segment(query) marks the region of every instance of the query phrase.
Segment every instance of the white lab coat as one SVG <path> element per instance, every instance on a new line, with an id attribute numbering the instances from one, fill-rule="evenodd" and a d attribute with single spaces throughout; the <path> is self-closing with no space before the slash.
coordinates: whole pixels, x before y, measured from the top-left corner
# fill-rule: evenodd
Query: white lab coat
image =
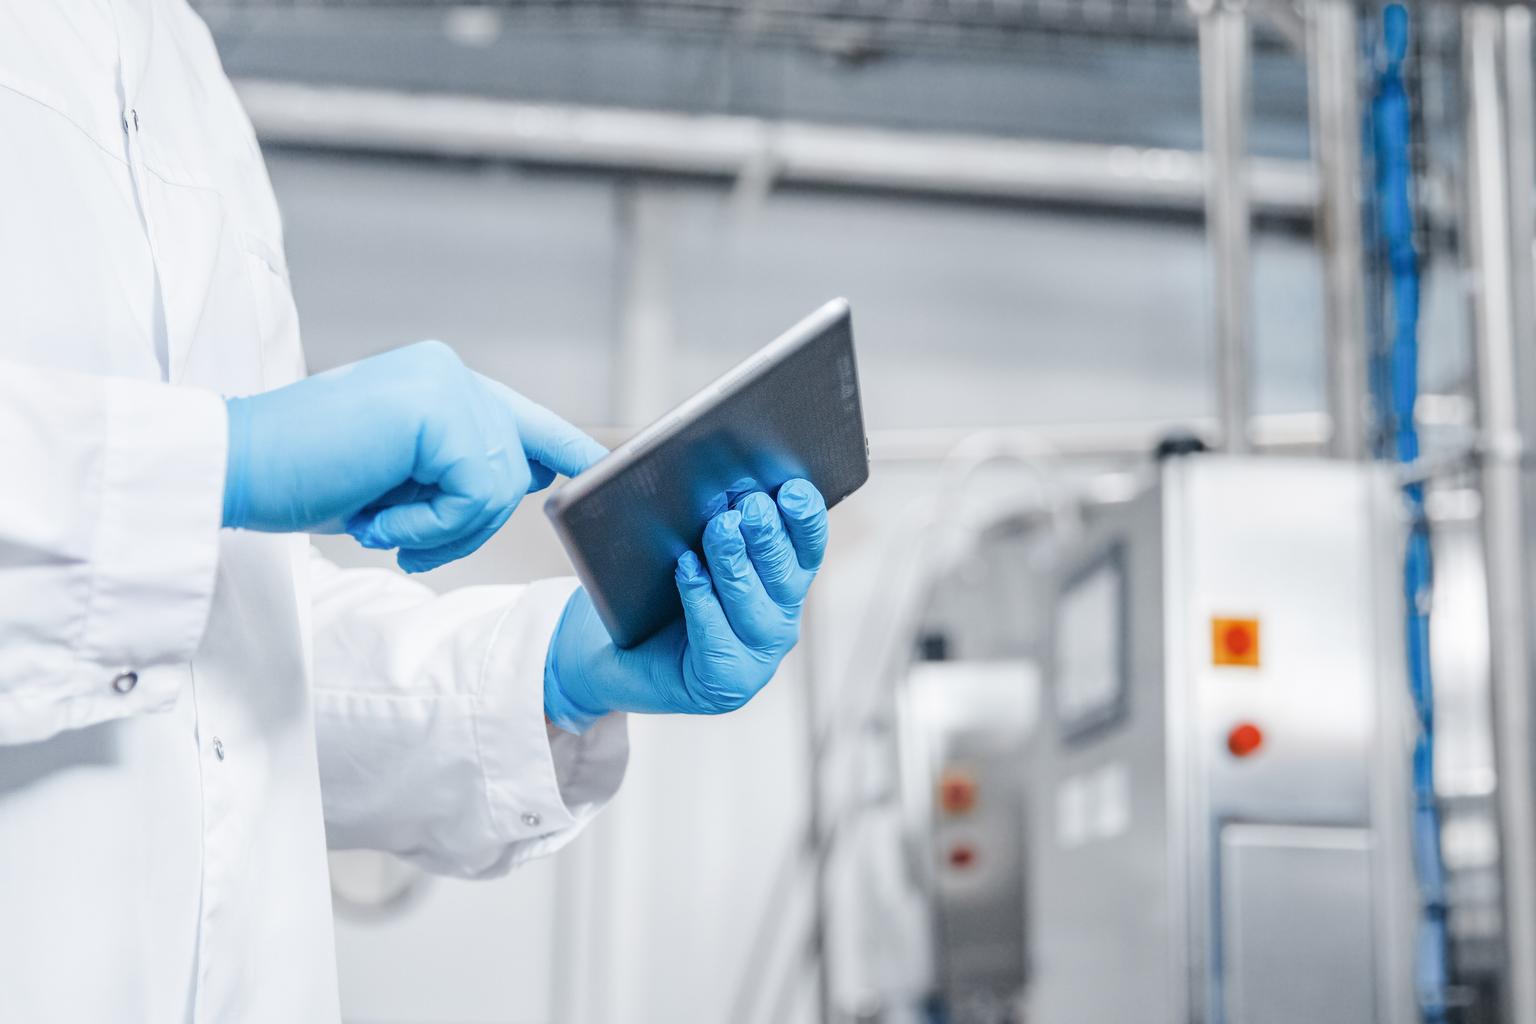
<path id="1" fill-rule="evenodd" d="M 0 1021 L 301 1022 L 338 1019 L 325 845 L 388 849 L 438 872 L 486 876 L 564 844 L 616 789 L 628 754 L 622 717 L 606 718 L 585 736 L 549 738 L 541 710 L 546 645 L 572 583 L 469 588 L 440 597 L 395 572 L 341 570 L 313 554 L 303 538 L 219 530 L 226 427 L 220 394 L 255 393 L 299 378 L 303 364 L 276 208 L 250 125 L 222 71 L 207 30 L 182 0 L 0 0 Z"/>

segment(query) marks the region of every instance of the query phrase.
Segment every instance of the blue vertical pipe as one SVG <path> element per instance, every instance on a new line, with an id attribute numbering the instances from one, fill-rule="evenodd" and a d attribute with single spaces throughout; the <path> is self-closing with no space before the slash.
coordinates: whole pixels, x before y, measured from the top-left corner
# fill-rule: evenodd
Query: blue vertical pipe
<path id="1" fill-rule="evenodd" d="M 1408 11 L 1396 3 L 1383 10 L 1380 61 L 1370 116 L 1375 166 L 1375 213 L 1378 261 L 1387 286 L 1388 311 L 1382 316 L 1383 333 L 1389 333 L 1377 382 L 1391 394 L 1378 396 L 1377 409 L 1388 421 L 1378 435 L 1389 442 L 1400 464 L 1416 463 L 1421 451 L 1414 413 L 1418 390 L 1419 256 L 1415 245 L 1412 194 L 1411 111 L 1402 71 L 1408 43 Z M 1413 481 L 1402 488 L 1410 520 L 1403 576 L 1407 623 L 1407 664 L 1412 698 L 1419 726 L 1413 756 L 1412 780 L 1414 795 L 1413 843 L 1421 911 L 1416 960 L 1416 986 L 1421 1015 L 1426 1024 L 1442 1024 L 1447 1020 L 1448 947 L 1445 875 L 1440 846 L 1440 820 L 1434 782 L 1434 697 L 1431 671 L 1429 619 L 1433 568 L 1423 483 Z"/>

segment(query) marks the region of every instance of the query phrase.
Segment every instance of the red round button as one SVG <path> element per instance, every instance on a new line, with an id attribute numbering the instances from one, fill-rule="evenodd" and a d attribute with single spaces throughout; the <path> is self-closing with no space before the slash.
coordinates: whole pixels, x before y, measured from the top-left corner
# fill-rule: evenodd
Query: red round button
<path id="1" fill-rule="evenodd" d="M 1223 635 L 1223 644 L 1230 655 L 1241 658 L 1252 654 L 1254 638 L 1250 629 L 1242 625 L 1235 624 L 1227 627 Z"/>
<path id="2" fill-rule="evenodd" d="M 1264 740 L 1263 733 L 1257 726 L 1250 723 L 1243 723 L 1236 726 L 1230 731 L 1227 741 L 1229 752 L 1234 756 L 1240 758 L 1248 757 L 1258 751 L 1262 745 Z"/>
<path id="3" fill-rule="evenodd" d="M 971 868 L 975 863 L 977 855 L 975 848 L 971 845 L 966 843 L 960 843 L 951 847 L 948 856 L 948 862 L 952 868 L 963 870 Z"/>

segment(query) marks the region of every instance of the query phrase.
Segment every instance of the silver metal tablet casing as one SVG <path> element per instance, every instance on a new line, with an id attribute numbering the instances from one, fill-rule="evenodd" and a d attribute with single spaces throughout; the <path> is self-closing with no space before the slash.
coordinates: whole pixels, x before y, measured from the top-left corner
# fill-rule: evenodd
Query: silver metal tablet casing
<path id="1" fill-rule="evenodd" d="M 836 298 L 631 439 L 552 496 L 544 507 L 615 643 L 631 647 L 676 618 L 681 610 L 672 570 L 685 549 L 699 550 L 705 522 L 745 493 L 758 489 L 773 494 L 788 478 L 805 477 L 818 487 L 831 507 L 868 478 L 868 459 L 848 303 Z"/>

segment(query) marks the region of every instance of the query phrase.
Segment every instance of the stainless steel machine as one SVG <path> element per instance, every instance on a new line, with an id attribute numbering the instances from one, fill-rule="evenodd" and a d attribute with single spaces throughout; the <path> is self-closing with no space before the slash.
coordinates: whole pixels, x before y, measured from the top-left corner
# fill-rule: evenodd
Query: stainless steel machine
<path id="1" fill-rule="evenodd" d="M 1025 818 L 1029 780 L 1021 770 L 1038 712 L 1039 669 L 1029 660 L 962 661 L 943 657 L 943 646 L 930 644 L 928 659 L 914 663 L 898 693 L 897 724 L 905 831 L 913 875 L 926 895 L 933 949 L 933 990 L 947 1020 L 959 1024 L 1010 1024 L 1026 979 L 1025 916 Z"/>
<path id="2" fill-rule="evenodd" d="M 1125 1021 L 1176 1024 L 1396 1024 L 1416 1019 L 1412 974 L 1416 904 L 1409 845 L 1411 723 L 1403 662 L 1400 501 L 1390 472 L 1379 465 L 1324 460 L 1193 455 L 1166 460 L 1155 484 L 1127 502 L 1102 509 L 1063 559 L 1058 573 L 1041 721 L 1034 747 L 1027 851 L 1030 971 L 1026 1019 L 1062 1024 Z"/>

